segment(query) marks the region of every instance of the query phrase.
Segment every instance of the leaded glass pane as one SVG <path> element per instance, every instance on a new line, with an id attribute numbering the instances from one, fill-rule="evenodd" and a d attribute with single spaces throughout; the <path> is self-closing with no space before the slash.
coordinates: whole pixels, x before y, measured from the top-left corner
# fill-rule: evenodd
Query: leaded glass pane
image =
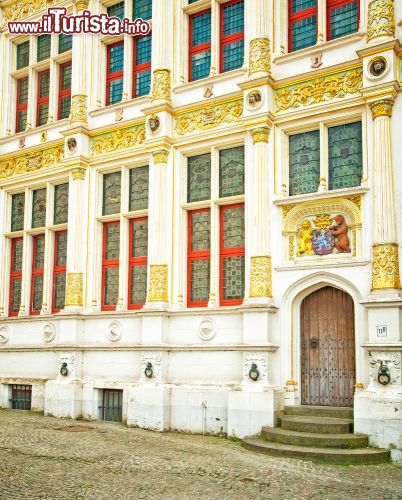
<path id="1" fill-rule="evenodd" d="M 329 172 L 329 189 L 338 189 L 359 186 L 361 182 L 362 174 L 362 126 L 361 122 L 357 122 L 344 125 L 328 128 Z"/>
<path id="2" fill-rule="evenodd" d="M 33 267 L 36 269 L 42 269 L 44 268 L 45 246 L 45 235 L 38 235 L 34 237 L 34 263 Z"/>
<path id="3" fill-rule="evenodd" d="M 50 75 L 50 71 L 49 70 L 39 74 L 39 98 L 41 98 L 49 96 Z"/>
<path id="4" fill-rule="evenodd" d="M 191 18 L 191 31 L 192 37 L 191 41 L 192 47 L 195 47 L 202 44 L 211 42 L 211 11 L 198 15 L 196 15 Z"/>
<path id="5" fill-rule="evenodd" d="M 124 61 L 124 46 L 123 42 L 109 47 L 109 65 L 108 69 L 109 73 L 113 73 L 119 71 L 123 71 Z"/>
<path id="6" fill-rule="evenodd" d="M 22 230 L 24 225 L 24 217 L 25 197 L 25 193 L 18 193 L 13 195 L 12 194 L 12 199 L 11 222 L 11 231 L 15 231 Z"/>
<path id="7" fill-rule="evenodd" d="M 39 62 L 50 57 L 51 39 L 50 35 L 48 34 L 44 34 L 46 35 L 41 35 L 37 37 L 37 62 Z"/>
<path id="8" fill-rule="evenodd" d="M 195 260 L 191 262 L 191 302 L 207 302 L 209 298 L 210 286 L 210 263 L 209 259 L 207 260 Z"/>
<path id="9" fill-rule="evenodd" d="M 58 224 L 67 223 L 68 219 L 68 205 L 69 187 L 68 182 L 64 184 L 60 184 L 55 186 L 54 193 L 54 224 Z"/>
<path id="10" fill-rule="evenodd" d="M 56 259 L 55 264 L 57 266 L 64 266 L 66 265 L 67 253 L 67 232 L 58 232 L 57 235 Z"/>
<path id="11" fill-rule="evenodd" d="M 38 275 L 40 276 L 34 276 L 33 279 L 32 300 L 32 309 L 33 311 L 37 311 L 41 310 L 43 297 L 43 275 Z"/>
<path id="12" fill-rule="evenodd" d="M 66 280 L 66 276 L 63 272 L 55 275 L 54 290 L 54 301 L 53 308 L 57 310 L 63 309 L 65 305 L 65 296 Z"/>
<path id="13" fill-rule="evenodd" d="M 243 39 L 224 45 L 223 54 L 223 72 L 229 71 L 240 67 L 243 65 L 244 53 L 244 40 Z"/>
<path id="14" fill-rule="evenodd" d="M 131 286 L 131 304 L 144 304 L 146 300 L 147 286 L 147 265 L 145 264 L 143 265 L 137 265 L 132 267 L 131 278 L 132 279 Z"/>
<path id="15" fill-rule="evenodd" d="M 243 1 L 223 6 L 223 36 L 225 36 L 244 31 L 244 6 Z"/>
<path id="16" fill-rule="evenodd" d="M 220 197 L 224 197 L 242 194 L 244 193 L 244 146 L 240 146 L 238 147 L 221 150 L 219 153 L 219 193 Z"/>
<path id="17" fill-rule="evenodd" d="M 13 241 L 12 247 L 13 251 L 12 260 L 13 264 L 12 267 L 12 271 L 16 272 L 21 271 L 22 271 L 22 267 L 23 247 L 23 242 L 22 237 L 21 239 L 17 239 Z"/>
<path id="18" fill-rule="evenodd" d="M 335 39 L 349 34 L 354 33 L 358 30 L 357 9 L 357 1 L 353 1 L 353 2 L 331 9 L 330 14 L 330 38 Z"/>
<path id="19" fill-rule="evenodd" d="M 118 304 L 117 303 L 119 288 L 119 268 L 117 267 L 105 268 L 105 275 L 104 286 L 105 290 L 104 303 L 107 306 L 114 305 Z"/>
<path id="20" fill-rule="evenodd" d="M 151 53 L 152 39 L 151 35 L 137 38 L 136 45 L 136 63 L 137 65 L 146 63 L 151 61 Z"/>
<path id="21" fill-rule="evenodd" d="M 191 69 L 192 67 L 191 76 L 192 80 L 195 80 L 208 77 L 210 73 L 211 61 L 211 54 L 210 50 L 208 50 L 195 54 L 191 55 Z"/>
<path id="22" fill-rule="evenodd" d="M 192 223 L 192 238 L 191 236 L 192 244 L 191 251 L 195 251 L 210 250 L 210 211 L 207 212 L 201 212 L 193 213 L 191 217 Z"/>
<path id="23" fill-rule="evenodd" d="M 134 19 L 139 18 L 143 18 L 141 19 L 146 20 L 151 19 L 152 15 L 152 0 L 134 0 L 133 3 L 133 17 Z"/>
<path id="24" fill-rule="evenodd" d="M 131 257 L 142 257 L 147 256 L 148 242 L 148 220 L 133 221 L 133 233 L 132 242 Z"/>
<path id="25" fill-rule="evenodd" d="M 38 126 L 46 124 L 48 119 L 48 110 L 49 106 L 48 104 L 44 104 L 39 107 L 38 116 Z"/>
<path id="26" fill-rule="evenodd" d="M 121 172 L 114 172 L 112 173 L 103 175 L 103 215 L 115 214 L 120 212 L 121 190 Z"/>
<path id="27" fill-rule="evenodd" d="M 62 97 L 59 101 L 59 119 L 63 119 L 69 117 L 71 106 L 71 97 L 69 96 L 65 96 L 67 97 Z"/>
<path id="28" fill-rule="evenodd" d="M 122 97 L 123 87 L 123 78 L 117 78 L 119 79 L 112 80 L 110 81 L 109 92 L 109 100 L 108 102 L 110 105 L 121 101 Z"/>
<path id="29" fill-rule="evenodd" d="M 33 190 L 32 213 L 32 228 L 44 227 L 46 222 L 46 188 L 41 188 L 43 189 Z"/>
<path id="30" fill-rule="evenodd" d="M 306 132 L 308 133 L 297 134 L 289 137 L 289 156 L 290 160 L 289 171 L 289 195 L 297 195 L 307 193 L 316 192 L 319 186 L 320 168 L 320 142 L 319 131 Z"/>
<path id="31" fill-rule="evenodd" d="M 11 301 L 11 312 L 18 312 L 20 307 L 21 301 L 22 279 L 20 278 L 15 278 L 13 279 L 12 280 Z"/>
<path id="32" fill-rule="evenodd" d="M 129 209 L 130 211 L 146 209 L 148 208 L 149 180 L 149 170 L 148 166 L 139 167 L 130 169 L 129 186 Z"/>
<path id="33" fill-rule="evenodd" d="M 122 20 L 124 17 L 124 1 L 117 3 L 108 7 L 107 8 L 107 15 L 110 17 L 117 17 Z"/>
<path id="34" fill-rule="evenodd" d="M 61 53 L 68 51 L 72 49 L 72 35 L 62 34 L 59 35 L 58 44 L 58 52 Z"/>
<path id="35" fill-rule="evenodd" d="M 18 112 L 17 115 L 16 132 L 19 132 L 25 130 L 27 125 L 27 110 L 23 110 Z"/>
<path id="36" fill-rule="evenodd" d="M 292 50 L 297 50 L 302 49 L 306 47 L 312 46 L 316 44 L 316 15 L 307 18 L 296 21 L 292 23 Z"/>
<path id="37" fill-rule="evenodd" d="M 18 81 L 18 104 L 24 104 L 28 102 L 28 89 L 29 87 L 28 82 L 28 78 L 24 78 L 19 80 Z"/>
<path id="38" fill-rule="evenodd" d="M 72 69 L 72 65 L 71 62 L 65 64 L 61 66 L 60 79 L 60 89 L 62 90 L 66 90 L 71 88 Z"/>
<path id="39" fill-rule="evenodd" d="M 18 45 L 17 46 L 17 61 L 16 68 L 19 69 L 28 66 L 29 62 L 29 40 Z"/>
<path id="40" fill-rule="evenodd" d="M 111 224 L 106 226 L 106 238 L 105 259 L 108 260 L 115 260 L 119 259 L 120 235 L 120 223 L 116 224 Z"/>
<path id="41" fill-rule="evenodd" d="M 244 256 L 235 256 L 231 257 L 225 257 L 223 260 L 223 299 L 226 300 L 242 299 L 244 294 L 245 284 L 244 285 L 245 265 L 245 261 Z"/>
<path id="42" fill-rule="evenodd" d="M 152 70 L 148 69 L 143 71 L 137 72 L 136 76 L 136 80 L 135 97 L 138 97 L 149 94 L 150 90 L 151 82 L 151 71 Z"/>
<path id="43" fill-rule="evenodd" d="M 225 209 L 223 217 L 224 218 L 223 239 L 223 247 L 227 249 L 228 248 L 244 247 L 245 235 L 244 212 L 244 206 L 240 207 Z"/>
<path id="44" fill-rule="evenodd" d="M 187 202 L 192 202 L 211 199 L 211 153 L 201 155 L 193 156 L 188 158 L 188 182 L 187 180 L 188 188 Z"/>
<path id="45" fill-rule="evenodd" d="M 292 13 L 297 13 L 301 11 L 309 8 L 314 7 L 317 5 L 317 0 L 292 0 Z"/>

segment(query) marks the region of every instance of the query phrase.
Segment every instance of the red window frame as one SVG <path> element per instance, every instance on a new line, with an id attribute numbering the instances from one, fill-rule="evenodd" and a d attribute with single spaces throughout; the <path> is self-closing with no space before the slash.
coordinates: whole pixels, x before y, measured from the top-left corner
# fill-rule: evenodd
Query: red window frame
<path id="1" fill-rule="evenodd" d="M 43 233 L 33 236 L 33 241 L 32 264 L 31 282 L 30 305 L 30 315 L 39 315 L 41 310 L 42 309 L 36 310 L 32 309 L 33 304 L 34 290 L 34 278 L 38 276 L 43 276 L 44 272 L 44 267 L 40 268 L 36 268 L 35 266 L 37 246 L 37 241 L 38 237 L 44 237 Z M 43 294 L 43 289 L 42 292 Z"/>
<path id="2" fill-rule="evenodd" d="M 244 0 L 231 0 L 231 1 L 221 4 L 220 9 L 220 29 L 219 33 L 220 59 L 219 65 L 221 74 L 223 72 L 224 58 L 224 46 L 240 40 L 244 39 L 244 31 L 238 32 L 225 36 L 223 34 L 224 24 L 224 20 L 223 11 L 228 5 L 244 2 Z"/>
<path id="3" fill-rule="evenodd" d="M 10 274 L 10 278 L 9 301 L 9 316 L 18 316 L 18 311 L 11 311 L 13 293 L 14 285 L 14 281 L 20 278 L 22 283 L 22 268 L 18 271 L 14 270 L 14 253 L 15 246 L 17 241 L 23 241 L 23 236 L 18 238 L 13 238 L 11 242 L 11 257 Z"/>
<path id="4" fill-rule="evenodd" d="M 68 97 L 71 99 L 71 82 L 69 87 L 65 89 L 62 88 L 62 77 L 64 68 L 72 65 L 72 61 L 68 61 L 68 62 L 61 64 L 60 63 L 59 72 L 59 85 L 58 106 L 58 120 L 62 119 L 61 118 L 61 103 L 63 98 Z"/>
<path id="5" fill-rule="evenodd" d="M 28 77 L 24 77 L 17 80 L 17 91 L 16 112 L 16 133 L 23 131 L 20 127 L 20 118 L 19 114 L 23 111 L 27 111 L 28 107 L 28 99 L 25 103 L 20 103 L 21 86 L 23 82 L 27 81 L 28 83 Z"/>
<path id="6" fill-rule="evenodd" d="M 123 78 L 124 74 L 124 67 L 122 70 L 111 72 L 110 69 L 110 57 L 111 49 L 119 45 L 122 45 L 124 51 L 124 41 L 120 41 L 106 46 L 107 51 L 106 74 L 106 105 L 110 105 L 110 86 L 112 81 L 118 79 Z"/>
<path id="7" fill-rule="evenodd" d="M 133 69 L 132 94 L 133 98 L 137 97 L 136 92 L 136 90 L 137 74 L 144 71 L 152 69 L 151 68 L 151 60 L 148 62 L 140 64 L 137 64 L 137 42 L 139 38 L 140 37 L 133 37 Z M 147 36 L 151 36 L 150 32 Z"/>
<path id="8" fill-rule="evenodd" d="M 224 282 L 223 265 L 225 257 L 245 256 L 245 247 L 240 247 L 224 248 L 224 211 L 228 209 L 240 208 L 244 208 L 244 203 L 237 203 L 239 204 L 225 205 L 220 207 L 220 212 L 219 216 L 220 220 L 219 238 L 220 242 L 219 269 L 219 277 L 220 299 L 220 305 L 224 306 L 241 305 L 245 297 L 238 299 L 223 300 Z"/>
<path id="9" fill-rule="evenodd" d="M 147 265 L 148 256 L 143 256 L 135 257 L 132 255 L 133 243 L 133 233 L 134 223 L 142 221 L 147 221 L 149 217 L 142 217 L 140 218 L 130 219 L 129 224 L 129 260 L 128 293 L 128 309 L 140 309 L 144 306 L 141 304 L 131 303 L 132 289 L 132 273 L 135 266 Z"/>
<path id="10" fill-rule="evenodd" d="M 318 16 L 318 1 L 315 6 L 305 9 L 294 14 L 292 12 L 292 2 L 293 1 L 289 0 L 288 5 L 288 38 L 289 52 L 293 52 L 292 41 L 292 37 L 293 25 L 294 23 L 310 17 L 315 16 L 317 22 Z M 317 33 L 318 26 L 316 21 L 316 37 Z"/>
<path id="11" fill-rule="evenodd" d="M 189 16 L 189 64 L 188 62 L 189 68 L 189 72 L 188 77 L 189 81 L 193 81 L 192 70 L 192 56 L 196 54 L 204 52 L 211 49 L 211 35 L 210 37 L 210 41 L 205 43 L 194 46 L 192 44 L 192 19 L 206 13 L 211 13 L 211 9 L 205 9 Z"/>
<path id="12" fill-rule="evenodd" d="M 52 287 L 53 291 L 52 296 L 52 313 L 60 312 L 60 309 L 54 307 L 55 303 L 56 293 L 56 275 L 66 274 L 66 264 L 62 265 L 57 265 L 57 258 L 58 240 L 61 234 L 67 234 L 67 230 L 62 231 L 58 231 L 55 233 L 54 250 L 54 259 L 53 272 Z"/>
<path id="13" fill-rule="evenodd" d="M 327 40 L 331 40 L 330 23 L 331 10 L 342 6 L 355 3 L 356 5 L 357 3 L 357 27 L 359 22 L 360 16 L 360 0 L 327 0 L 326 18 L 327 26 Z"/>
<path id="14" fill-rule="evenodd" d="M 103 225 L 103 231 L 102 254 L 102 287 L 101 310 L 104 311 L 116 311 L 116 305 L 105 305 L 105 283 L 106 269 L 113 268 L 119 268 L 119 258 L 115 259 L 106 259 L 106 248 L 107 228 L 113 225 L 118 225 L 120 228 L 120 221 L 104 222 Z"/>
<path id="15" fill-rule="evenodd" d="M 49 79 L 50 77 L 50 69 L 46 69 L 46 70 L 39 72 L 38 73 L 37 99 L 37 109 L 36 122 L 36 126 L 41 126 L 39 125 L 40 111 L 41 107 L 45 105 L 49 105 L 50 84 L 47 95 L 40 97 L 41 85 L 41 80 L 45 74 L 49 74 Z"/>
<path id="16" fill-rule="evenodd" d="M 210 208 L 204 208 L 202 209 L 193 210 L 188 212 L 188 240 L 187 271 L 187 307 L 204 307 L 208 305 L 208 301 L 191 301 L 191 291 L 192 287 L 191 266 L 192 262 L 199 260 L 210 260 L 210 250 L 192 251 L 192 218 L 194 214 L 206 212 L 210 213 Z"/>

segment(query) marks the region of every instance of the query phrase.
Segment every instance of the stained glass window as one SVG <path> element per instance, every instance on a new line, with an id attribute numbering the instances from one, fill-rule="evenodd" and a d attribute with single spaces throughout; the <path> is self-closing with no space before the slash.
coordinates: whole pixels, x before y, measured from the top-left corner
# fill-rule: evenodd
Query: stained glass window
<path id="1" fill-rule="evenodd" d="M 147 20 L 151 19 L 152 15 L 152 0 L 133 0 L 133 17 L 134 19 L 138 18 L 142 18 L 143 20 Z"/>
<path id="2" fill-rule="evenodd" d="M 57 267 L 66 265 L 67 255 L 67 231 L 61 231 L 56 233 L 55 250 L 56 250 L 55 259 L 55 266 Z"/>
<path id="3" fill-rule="evenodd" d="M 305 133 L 293 135 L 289 137 L 289 156 L 290 160 L 289 175 L 289 195 L 295 195 L 316 192 L 319 186 L 320 170 L 320 143 L 319 130 Z"/>
<path id="4" fill-rule="evenodd" d="M 243 247 L 245 235 L 244 230 L 244 206 L 240 206 L 235 208 L 228 208 L 223 210 L 223 223 L 224 227 L 223 232 L 223 247 L 226 248 Z"/>
<path id="5" fill-rule="evenodd" d="M 109 223 L 104 223 L 103 250 L 102 272 L 103 276 L 102 295 L 102 309 L 107 310 L 113 310 L 117 303 L 119 288 L 119 260 L 120 238 L 120 222 L 111 222 Z"/>
<path id="6" fill-rule="evenodd" d="M 20 132 L 26 129 L 27 123 L 28 94 L 29 82 L 28 76 L 17 80 L 17 92 L 16 115 L 16 133 Z"/>
<path id="7" fill-rule="evenodd" d="M 187 184 L 188 182 L 187 199 L 188 202 L 192 202 L 210 199 L 211 193 L 211 153 L 189 157 L 187 161 L 188 167 Z"/>
<path id="8" fill-rule="evenodd" d="M 55 186 L 54 193 L 54 224 L 58 224 L 67 223 L 68 219 L 68 205 L 69 187 L 68 182 L 64 184 L 60 184 Z"/>
<path id="9" fill-rule="evenodd" d="M 71 61 L 60 65 L 59 79 L 59 92 L 58 115 L 58 119 L 68 118 L 70 113 L 71 105 L 71 87 L 72 69 L 72 65 Z"/>
<path id="10" fill-rule="evenodd" d="M 103 215 L 115 214 L 120 212 L 121 190 L 121 172 L 114 172 L 112 173 L 103 175 Z"/>
<path id="11" fill-rule="evenodd" d="M 329 0 L 327 6 L 328 39 L 335 39 L 358 31 L 358 23 L 359 1 L 357 0 L 349 1 L 351 0 Z"/>
<path id="12" fill-rule="evenodd" d="M 12 271 L 22 271 L 23 248 L 23 238 L 17 238 L 12 240 Z"/>
<path id="13" fill-rule="evenodd" d="M 117 303 L 119 288 L 119 267 L 111 267 L 109 268 L 105 268 L 104 273 L 104 309 L 108 306 L 115 306 Z"/>
<path id="14" fill-rule="evenodd" d="M 238 195 L 244 193 L 244 146 L 240 146 L 238 147 L 221 150 L 219 153 L 219 177 L 220 183 L 219 187 L 220 197 L 224 197 Z"/>
<path id="15" fill-rule="evenodd" d="M 106 228 L 106 239 L 105 256 L 105 260 L 115 260 L 119 259 L 120 237 L 120 227 L 119 223 L 112 223 L 110 224 L 105 224 Z"/>
<path id="16" fill-rule="evenodd" d="M 50 57 L 51 42 L 51 38 L 49 34 L 44 34 L 46 35 L 41 35 L 37 37 L 37 62 L 43 61 L 44 60 Z"/>
<path id="17" fill-rule="evenodd" d="M 221 5 L 221 15 L 222 19 L 221 30 L 221 38 L 220 42 L 221 48 L 221 71 L 224 72 L 243 66 L 244 52 L 244 4 L 243 0 L 239 1 L 236 0 L 231 2 L 226 3 Z"/>
<path id="18" fill-rule="evenodd" d="M 45 247 L 45 236 L 46 235 L 42 234 L 34 237 L 34 268 L 39 269 L 37 268 L 41 269 L 44 267 Z"/>
<path id="19" fill-rule="evenodd" d="M 122 98 L 123 86 L 124 51 L 124 42 L 119 42 L 114 44 L 107 46 L 107 64 L 106 87 L 107 87 L 106 100 L 107 105 L 116 103 L 121 101 Z"/>
<path id="20" fill-rule="evenodd" d="M 72 49 L 72 35 L 62 34 L 60 34 L 58 38 L 58 52 L 61 53 L 68 51 Z"/>
<path id="21" fill-rule="evenodd" d="M 57 312 L 64 308 L 65 304 L 66 273 L 67 249 L 67 231 L 60 231 L 55 233 L 55 250 L 53 276 L 53 295 L 52 312 Z"/>
<path id="22" fill-rule="evenodd" d="M 108 7 L 107 8 L 107 15 L 110 17 L 117 17 L 122 20 L 124 17 L 124 1 L 117 3 Z"/>
<path id="23" fill-rule="evenodd" d="M 33 190 L 32 209 L 32 228 L 44 227 L 46 222 L 46 188 L 41 188 L 43 189 Z"/>
<path id="24" fill-rule="evenodd" d="M 328 128 L 328 149 L 329 171 L 329 189 L 338 189 L 359 186 L 361 182 L 362 174 L 362 126 L 361 121 L 349 124 Z"/>
<path id="25" fill-rule="evenodd" d="M 148 241 L 148 220 L 139 219 L 139 220 L 132 220 L 133 232 L 132 242 L 131 257 L 143 257 L 147 255 Z"/>
<path id="26" fill-rule="evenodd" d="M 129 211 L 148 209 L 149 178 L 149 170 L 148 166 L 144 166 L 130 169 L 129 188 Z"/>
<path id="27" fill-rule="evenodd" d="M 50 74 L 50 70 L 46 70 L 38 73 L 38 87 L 37 110 L 37 126 L 43 125 L 47 123 L 48 118 L 49 104 L 49 96 Z"/>
<path id="28" fill-rule="evenodd" d="M 202 78 L 208 77 L 210 73 L 211 61 L 211 11 L 204 12 L 195 14 L 189 17 L 190 29 L 190 45 L 189 49 L 190 69 L 189 80 L 196 80 Z"/>
<path id="29" fill-rule="evenodd" d="M 32 270 L 31 293 L 31 314 L 38 314 L 41 310 L 43 298 L 43 275 L 44 269 L 45 247 L 45 234 L 41 234 L 33 237 L 33 249 Z"/>
<path id="30" fill-rule="evenodd" d="M 131 286 L 131 291 L 130 304 L 141 305 L 145 304 L 146 300 L 147 286 L 147 264 L 143 265 L 138 265 L 133 267 L 131 271 L 131 279 L 132 277 Z"/>
<path id="31" fill-rule="evenodd" d="M 130 221 L 130 249 L 129 264 L 130 268 L 129 289 L 129 308 L 137 308 L 144 304 L 146 300 L 147 284 L 147 261 L 148 239 L 148 220 L 142 218 L 140 219 L 134 219 Z"/>
<path id="32" fill-rule="evenodd" d="M 20 69 L 29 65 L 29 41 L 27 41 L 17 45 L 17 60 L 16 69 Z"/>
<path id="33" fill-rule="evenodd" d="M 22 230 L 24 226 L 24 219 L 25 197 L 25 193 L 18 193 L 13 195 L 12 196 L 11 222 L 11 231 L 15 231 Z"/>
<path id="34" fill-rule="evenodd" d="M 317 0 L 293 0 L 289 2 L 289 24 L 290 28 L 289 51 L 293 51 L 312 46 L 316 44 L 317 30 Z"/>
<path id="35" fill-rule="evenodd" d="M 59 311 L 65 307 L 65 300 L 66 278 L 66 273 L 61 273 L 55 274 L 54 283 L 54 293 L 53 306 L 54 312 Z"/>
<path id="36" fill-rule="evenodd" d="M 15 238 L 11 240 L 11 255 L 10 278 L 10 286 L 9 309 L 9 315 L 14 316 L 18 315 L 21 302 L 22 278 L 23 247 L 23 237 L 19 238 Z"/>
<path id="37" fill-rule="evenodd" d="M 134 54 L 133 77 L 133 97 L 137 97 L 149 94 L 151 82 L 151 55 L 152 39 L 151 35 L 141 37 L 134 37 Z"/>
<path id="38" fill-rule="evenodd" d="M 21 278 L 14 278 L 12 281 L 11 292 L 10 290 L 11 295 L 10 308 L 10 315 L 16 315 L 18 314 L 21 302 L 22 280 Z"/>
<path id="39" fill-rule="evenodd" d="M 210 214 L 209 209 L 191 213 L 191 251 L 194 252 L 210 249 Z"/>
<path id="40" fill-rule="evenodd" d="M 189 212 L 189 242 L 188 265 L 190 272 L 188 287 L 188 306 L 205 306 L 208 302 L 210 290 L 210 214 L 209 209 L 196 210 L 198 211 Z"/>

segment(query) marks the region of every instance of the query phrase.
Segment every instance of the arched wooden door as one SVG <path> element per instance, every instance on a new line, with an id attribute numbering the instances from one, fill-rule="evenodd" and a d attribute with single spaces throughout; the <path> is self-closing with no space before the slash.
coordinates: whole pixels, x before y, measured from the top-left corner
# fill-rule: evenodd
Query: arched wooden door
<path id="1" fill-rule="evenodd" d="M 338 406 L 353 407 L 353 398 L 355 378 L 354 306 L 352 298 L 346 293 L 336 288 L 326 286 L 312 293 L 305 298 L 301 305 L 300 321 L 301 325 L 301 403 L 307 405 Z"/>

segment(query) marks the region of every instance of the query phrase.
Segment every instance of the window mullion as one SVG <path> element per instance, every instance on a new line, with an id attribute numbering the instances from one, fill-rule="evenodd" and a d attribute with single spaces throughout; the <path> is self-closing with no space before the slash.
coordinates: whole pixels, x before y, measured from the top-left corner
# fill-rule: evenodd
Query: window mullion
<path id="1" fill-rule="evenodd" d="M 220 239 L 219 206 L 215 203 L 211 201 L 210 208 L 211 231 L 210 252 L 210 297 L 209 304 L 212 306 L 219 306 L 219 274 L 220 264 L 219 253 Z"/>
<path id="2" fill-rule="evenodd" d="M 218 73 L 220 65 L 220 39 L 219 41 L 220 33 L 220 5 L 217 1 L 213 0 L 211 2 L 211 66 L 210 75 L 212 76 Z"/>
<path id="3" fill-rule="evenodd" d="M 326 27 L 327 22 L 326 18 L 327 10 L 327 1 L 318 1 L 317 4 L 317 44 L 321 43 L 327 40 L 327 25 Z"/>
<path id="4" fill-rule="evenodd" d="M 129 257 L 128 253 L 129 241 L 129 220 L 125 216 L 120 216 L 120 238 L 119 261 L 120 262 L 119 269 L 119 295 L 116 310 L 127 309 L 128 285 L 128 265 Z M 122 193 L 124 193 L 123 186 L 122 184 Z"/>
<path id="5" fill-rule="evenodd" d="M 320 128 L 319 126 L 320 134 L 320 181 L 318 191 L 324 190 L 328 189 L 329 176 L 328 165 L 328 132 L 327 128 L 323 122 L 320 122 Z"/>

